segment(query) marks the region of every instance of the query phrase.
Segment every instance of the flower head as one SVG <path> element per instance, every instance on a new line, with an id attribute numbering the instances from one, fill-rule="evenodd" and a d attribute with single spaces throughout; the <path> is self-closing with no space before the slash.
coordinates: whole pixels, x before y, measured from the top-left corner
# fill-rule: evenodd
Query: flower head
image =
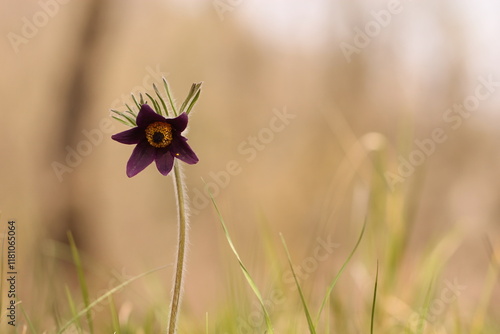
<path id="1" fill-rule="evenodd" d="M 137 144 L 127 164 L 126 172 L 128 177 L 132 177 L 139 173 L 154 161 L 159 171 L 163 175 L 167 175 L 172 169 L 175 157 L 189 164 L 197 164 L 198 158 L 191 148 L 187 143 L 187 139 L 180 134 L 186 129 L 188 121 L 188 116 L 185 111 L 175 118 L 166 118 L 155 112 L 148 104 L 143 104 L 141 107 L 136 119 L 136 127 L 119 133 L 112 136 L 112 139 L 124 144 Z"/>

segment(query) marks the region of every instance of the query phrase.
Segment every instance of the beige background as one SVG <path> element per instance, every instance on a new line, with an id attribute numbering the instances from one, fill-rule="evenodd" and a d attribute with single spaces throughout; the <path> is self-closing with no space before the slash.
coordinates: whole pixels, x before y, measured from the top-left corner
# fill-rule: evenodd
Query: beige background
<path id="1" fill-rule="evenodd" d="M 363 254 L 357 261 L 372 281 L 375 259 L 384 260 L 386 246 L 379 237 L 398 219 L 399 206 L 413 208 L 401 280 L 419 274 L 418 259 L 455 228 L 462 236 L 456 246 L 448 245 L 449 257 L 443 258 L 444 278 L 457 278 L 468 287 L 460 301 L 460 309 L 474 309 L 489 265 L 485 237 L 498 248 L 500 144 L 499 125 L 500 86 L 455 130 L 442 119 L 449 109 L 474 94 L 480 77 L 500 80 L 498 38 L 500 31 L 498 4 L 493 1 L 470 5 L 452 1 L 402 2 L 400 13 L 390 16 L 390 22 L 348 61 L 341 51 L 342 42 L 354 44 L 355 30 L 374 20 L 373 11 L 387 9 L 387 2 L 355 1 L 269 2 L 245 0 L 220 16 L 210 1 L 105 1 L 58 1 L 52 17 L 43 22 L 43 7 L 36 1 L 3 1 L 0 5 L 2 36 L 0 40 L 1 76 L 0 206 L 2 225 L 10 218 L 18 221 L 21 296 L 28 312 L 37 313 L 37 298 L 47 298 L 44 293 L 62 297 L 64 284 L 77 288 L 71 265 L 64 271 L 48 269 L 51 265 L 69 263 L 64 246 L 66 229 L 71 228 L 86 259 L 94 296 L 108 286 L 114 271 L 134 275 L 172 262 L 176 239 L 176 216 L 171 178 L 161 176 L 153 165 L 132 179 L 125 177 L 125 165 L 133 147 L 112 142 L 110 135 L 127 128 L 114 121 L 101 129 L 111 107 L 122 109 L 128 93 L 147 89 L 164 74 L 180 104 L 193 82 L 204 81 L 202 95 L 190 119 L 189 142 L 200 158 L 199 165 L 184 166 L 190 197 L 204 190 L 202 178 L 208 183 L 233 160 L 241 167 L 216 197 L 240 252 L 264 287 L 269 266 L 262 236 L 265 224 L 280 253 L 278 232 L 285 234 L 297 263 L 311 255 L 317 237 L 330 235 L 341 246 L 314 275 L 312 286 L 323 287 L 331 276 L 329 268 L 338 268 L 354 243 L 360 229 L 369 185 L 378 186 L 388 199 L 375 201 L 376 210 L 387 212 L 384 221 L 372 221 Z M 206 312 L 216 313 L 227 294 L 228 268 L 235 265 L 211 204 L 200 210 L 193 209 L 185 307 L 202 324 Z M 414 173 L 391 193 L 380 176 L 386 172 L 397 172 L 399 161 L 418 148 L 414 141 L 430 138 L 437 127 L 442 129 L 447 137 Z M 133 301 L 133 311 L 139 316 L 143 307 L 166 300 L 169 288 L 154 290 L 140 283 L 116 297 L 119 302 Z M 68 148 L 77 149 L 86 139 L 84 132 L 91 130 L 97 143 L 60 182 L 53 168 L 53 161 L 64 163 Z M 264 143 L 254 158 L 240 151 L 251 146 L 249 136 L 266 136 L 276 112 L 285 110 L 296 117 Z M 24 43 L 13 48 L 11 32 L 21 37 L 27 20 L 33 23 L 36 15 L 42 24 Z M 156 274 L 155 284 L 170 280 L 171 268 Z M 401 202 L 390 202 L 393 193 Z"/>

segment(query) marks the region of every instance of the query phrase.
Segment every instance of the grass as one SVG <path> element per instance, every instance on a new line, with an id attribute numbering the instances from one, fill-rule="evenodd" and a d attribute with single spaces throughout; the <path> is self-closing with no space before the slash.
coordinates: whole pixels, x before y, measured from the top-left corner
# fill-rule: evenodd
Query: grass
<path id="1" fill-rule="evenodd" d="M 378 263 L 377 261 L 377 266 L 376 277 L 374 287 L 373 299 L 371 316 L 370 327 L 370 333 L 373 334 L 374 332 L 375 311 L 376 306 L 376 302 L 378 283 Z"/>
<path id="2" fill-rule="evenodd" d="M 305 298 L 292 262 L 290 254 L 285 240 L 282 234 L 280 234 L 280 235 L 284 248 L 286 252 L 288 262 L 298 291 L 303 308 L 304 313 L 307 320 L 308 329 L 311 334 L 316 334 L 317 332 L 314 324 Z"/>
<path id="3" fill-rule="evenodd" d="M 485 249 L 491 260 L 477 304 L 473 305 L 474 313 L 468 314 L 463 311 L 469 306 L 465 301 L 466 290 L 452 299 L 443 299 L 443 266 L 462 244 L 465 235 L 454 228 L 429 240 L 415 260 L 417 271 L 413 276 L 405 275 L 405 243 L 411 230 L 407 227 L 398 226 L 398 220 L 387 216 L 406 217 L 408 207 L 393 197 L 403 195 L 390 193 L 382 200 L 379 193 L 371 197 L 364 222 L 353 221 L 350 228 L 357 231 L 357 238 L 348 238 L 324 261 L 317 261 L 315 268 L 304 275 L 304 262 L 300 258 L 310 259 L 315 252 L 315 241 L 305 240 L 304 244 L 309 245 L 302 253 L 289 245 L 282 233 L 275 233 L 263 215 L 256 226 L 260 226 L 262 243 L 255 245 L 265 255 L 253 262 L 248 252 L 240 249 L 238 235 L 230 235 L 235 225 L 226 221 L 215 199 L 211 197 L 216 219 L 220 223 L 222 239 L 221 249 L 231 258 L 235 259 L 236 266 L 227 265 L 227 291 L 232 298 L 221 298 L 218 313 L 205 313 L 203 318 L 192 317 L 185 306 L 180 315 L 179 333 L 263 333 L 312 334 L 349 333 L 462 334 L 499 333 L 499 326 L 492 315 L 492 297 L 498 282 L 500 268 L 494 242 L 487 238 Z M 140 312 L 141 316 L 125 312 L 127 305 L 116 294 L 127 290 L 132 283 L 154 277 L 163 267 L 144 272 L 115 284 L 95 298 L 88 278 L 89 269 L 85 255 L 80 253 L 71 233 L 68 233 L 69 247 L 58 246 L 52 262 L 71 261 L 79 287 L 73 290 L 65 281 L 51 283 L 64 286 L 64 294 L 60 298 L 48 299 L 38 313 L 27 307 L 27 301 L 18 303 L 18 326 L 14 329 L 0 323 L 0 333 L 82 333 L 153 334 L 165 332 L 164 321 L 168 306 L 155 303 Z M 147 284 L 154 294 L 162 294 L 164 287 L 156 284 Z M 392 203 L 384 214 L 375 203 Z M 249 314 L 258 314 L 263 321 L 250 321 Z M 288 272 L 294 281 L 288 285 L 283 279 Z M 279 291 L 280 298 L 273 299 L 272 294 Z M 262 278 L 262 267 L 267 274 L 267 280 Z M 49 269 L 48 277 L 57 278 Z M 278 234 L 282 243 L 275 242 Z M 386 246 L 379 250 L 375 247 L 381 245 Z M 380 225 L 384 219 L 388 225 Z M 249 320 L 242 326 L 241 320 Z M 51 268 L 50 263 L 43 268 Z"/>
<path id="4" fill-rule="evenodd" d="M 213 196 L 210 196 L 212 202 L 216 211 L 223 229 L 225 236 L 230 247 L 233 253 L 237 259 L 242 272 L 249 285 L 257 298 L 259 302 L 263 312 L 265 320 L 266 325 L 267 333 L 271 334 L 274 333 L 273 327 L 271 323 L 270 317 L 265 305 L 263 298 L 255 282 L 252 278 L 249 272 L 246 267 L 243 263 L 233 243 L 221 213 Z"/>
<path id="5" fill-rule="evenodd" d="M 86 314 L 86 318 L 88 325 L 89 330 L 91 334 L 94 333 L 92 316 L 91 311 L 90 304 L 90 297 L 87 284 L 85 277 L 84 270 L 80 257 L 78 250 L 71 232 L 68 232 L 68 238 L 72 256 L 77 270 L 77 274 L 84 303 L 85 309 L 87 310 Z M 71 299 L 70 301 L 70 307 L 72 306 Z M 78 329 L 82 329 L 78 326 L 77 327 Z M 79 322 L 76 323 L 79 324 Z"/>

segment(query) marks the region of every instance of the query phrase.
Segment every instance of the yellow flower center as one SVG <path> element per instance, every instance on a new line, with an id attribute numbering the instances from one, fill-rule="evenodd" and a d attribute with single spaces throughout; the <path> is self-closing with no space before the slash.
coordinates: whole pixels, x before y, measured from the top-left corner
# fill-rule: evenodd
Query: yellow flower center
<path id="1" fill-rule="evenodd" d="M 147 127 L 145 131 L 147 140 L 151 146 L 158 148 L 163 148 L 168 146 L 172 141 L 172 128 L 170 124 L 163 122 L 156 122 L 151 124 Z"/>

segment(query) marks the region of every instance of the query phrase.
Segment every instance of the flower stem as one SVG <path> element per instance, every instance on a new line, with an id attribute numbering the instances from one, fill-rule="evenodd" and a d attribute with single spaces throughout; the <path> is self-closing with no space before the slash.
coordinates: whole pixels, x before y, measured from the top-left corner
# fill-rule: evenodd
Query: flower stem
<path id="1" fill-rule="evenodd" d="M 170 310 L 170 316 L 168 328 L 168 334 L 172 334 L 176 333 L 176 326 L 178 313 L 180 305 L 182 289 L 183 289 L 183 279 L 185 256 L 185 249 L 187 241 L 187 229 L 188 221 L 186 213 L 186 207 L 184 190 L 183 177 L 177 162 L 174 165 L 174 181 L 177 197 L 178 214 L 179 224 L 179 230 L 178 247 L 176 269 L 175 274 L 172 300 Z"/>

